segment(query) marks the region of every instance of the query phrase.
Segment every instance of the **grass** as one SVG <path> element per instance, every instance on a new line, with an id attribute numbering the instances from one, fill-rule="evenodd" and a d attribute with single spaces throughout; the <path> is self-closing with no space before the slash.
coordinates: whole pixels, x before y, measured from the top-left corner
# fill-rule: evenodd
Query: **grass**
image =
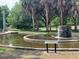
<path id="1" fill-rule="evenodd" d="M 15 29 L 11 28 L 13 29 L 10 30 L 15 31 L 26 34 L 46 34 L 50 33 L 54 33 L 58 32 L 54 29 L 56 28 L 52 28 L 52 31 L 48 32 L 46 32 L 46 28 L 44 27 L 42 27 L 42 29 L 41 27 L 39 32 L 36 32 L 32 30 L 27 30 Z"/>
<path id="2" fill-rule="evenodd" d="M 0 47 L 0 54 L 5 53 L 7 53 L 13 50 L 14 49 L 6 48 Z"/>
<path id="3" fill-rule="evenodd" d="M 0 53 L 3 53 L 7 50 L 5 48 L 0 48 Z"/>
<path id="4" fill-rule="evenodd" d="M 51 31 L 50 32 L 46 32 L 46 28 L 44 27 L 40 27 L 39 31 L 40 30 L 39 32 L 32 31 L 34 30 L 30 29 L 32 30 L 26 30 L 16 29 L 14 28 L 13 30 L 13 28 L 10 30 L 15 31 L 26 34 L 44 34 L 53 33 L 57 33 L 56 27 L 51 27 Z M 78 31 L 74 31 L 74 26 L 72 26 L 72 32 L 79 32 L 79 28 L 78 26 Z"/>

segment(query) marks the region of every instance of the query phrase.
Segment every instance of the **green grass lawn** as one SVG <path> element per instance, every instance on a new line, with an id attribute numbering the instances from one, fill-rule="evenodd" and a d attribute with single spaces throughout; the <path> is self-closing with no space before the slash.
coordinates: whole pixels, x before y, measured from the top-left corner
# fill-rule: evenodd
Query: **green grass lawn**
<path id="1" fill-rule="evenodd" d="M 33 34 L 31 35 L 36 34 L 54 34 L 58 32 L 45 32 L 41 31 L 37 32 L 31 31 L 26 31 L 18 30 L 20 31 L 16 31 L 19 32 L 21 34 Z"/>
<path id="2" fill-rule="evenodd" d="M 7 48 L 0 47 L 0 54 L 5 53 L 7 53 L 11 51 L 13 49 Z"/>
<path id="3" fill-rule="evenodd" d="M 45 34 L 49 32 L 46 32 L 46 28 L 45 27 L 40 27 L 39 32 L 35 32 L 35 31 L 33 31 L 31 28 L 30 30 L 21 30 L 21 29 L 15 29 L 15 28 L 13 28 L 11 29 L 12 31 L 18 31 L 18 32 L 22 32 L 22 33 L 28 33 L 28 34 Z M 56 27 L 51 27 L 51 30 L 50 33 L 57 33 Z M 74 30 L 74 26 L 71 27 L 73 31 Z M 74 32 L 74 31 L 73 32 Z"/>
<path id="4" fill-rule="evenodd" d="M 0 49 L 0 53 L 4 53 L 6 50 L 7 49 L 1 48 Z"/>

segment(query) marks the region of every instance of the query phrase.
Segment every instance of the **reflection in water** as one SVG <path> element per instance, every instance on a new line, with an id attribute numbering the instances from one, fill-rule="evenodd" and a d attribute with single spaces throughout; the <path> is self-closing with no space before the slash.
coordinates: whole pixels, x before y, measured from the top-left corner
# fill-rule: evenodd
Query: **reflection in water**
<path id="1" fill-rule="evenodd" d="M 11 46 L 15 46 L 28 47 L 34 47 L 39 48 L 37 47 L 41 48 L 46 46 L 45 45 L 43 42 L 27 42 L 29 41 L 26 42 L 24 41 L 23 36 L 24 36 L 26 35 L 14 34 L 9 34 L 5 35 L 0 35 L 0 44 L 8 45 Z M 79 48 L 79 42 L 62 42 L 64 43 L 60 43 L 58 46 L 58 47 L 65 48 Z M 49 47 L 54 47 L 54 45 L 49 45 Z"/>
<path id="2" fill-rule="evenodd" d="M 75 46 L 77 42 L 62 42 L 64 43 L 59 43 L 58 47 L 63 48 L 76 48 L 76 46 Z"/>
<path id="3" fill-rule="evenodd" d="M 11 38 L 12 40 L 11 34 L 6 34 L 8 35 L 1 35 L 0 39 L 1 37 L 1 41 L 0 41 L 2 44 L 9 45 L 11 42 Z"/>
<path id="4" fill-rule="evenodd" d="M 2 44 L 6 44 L 5 43 L 6 36 L 4 34 L 2 37 Z"/>

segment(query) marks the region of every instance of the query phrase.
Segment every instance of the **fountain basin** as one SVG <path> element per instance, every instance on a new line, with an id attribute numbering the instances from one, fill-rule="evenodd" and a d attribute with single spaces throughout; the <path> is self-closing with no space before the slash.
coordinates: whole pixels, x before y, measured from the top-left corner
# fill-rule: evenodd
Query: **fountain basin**
<path id="1" fill-rule="evenodd" d="M 48 36 L 47 38 L 44 34 L 42 38 L 42 35 L 28 35 L 23 37 L 25 42 L 30 41 L 28 42 L 38 43 L 44 45 L 45 45 L 45 41 L 53 41 L 51 42 L 55 41 L 59 41 L 58 46 L 58 48 L 71 48 L 72 47 L 73 48 L 79 46 L 77 45 L 79 41 L 78 38 L 79 37 L 72 37 L 66 38 L 53 36 Z M 52 47 L 54 45 L 50 44 L 49 43 L 49 47 Z M 48 38 L 50 37 L 50 39 Z M 60 39 L 62 40 L 59 40 Z M 39 46 L 38 45 L 38 47 L 39 47 Z"/>
<path id="2" fill-rule="evenodd" d="M 23 37 L 25 41 L 32 41 L 30 42 L 35 41 L 37 41 L 40 42 L 38 41 L 43 42 L 47 40 L 57 40 L 55 37 L 55 36 L 44 34 L 42 35 L 27 35 Z"/>
<path id="3" fill-rule="evenodd" d="M 45 48 L 45 44 L 44 43 L 46 40 L 51 40 L 52 41 L 52 40 L 57 40 L 57 38 L 55 38 L 56 35 L 46 35 L 46 34 L 41 34 L 41 35 L 26 35 L 26 34 L 24 35 L 24 34 L 18 34 L 18 33 L 17 34 L 16 33 L 15 34 L 6 34 L 6 35 L 0 35 L 0 45 L 6 45 L 12 47 L 13 46 L 17 47 L 18 45 L 19 47 Z M 78 42 L 64 42 L 58 45 L 59 47 L 58 48 L 79 48 L 79 41 Z M 50 48 L 53 48 L 54 47 L 54 45 L 49 45 Z M 22 38 L 25 37 L 25 39 Z M 47 39 L 50 38 L 50 39 Z M 74 39 L 74 38 L 71 38 Z M 43 37 L 43 36 L 45 36 Z M 38 38 L 38 37 L 40 37 Z M 26 35 L 26 36 L 25 35 Z M 33 37 L 32 37 L 33 36 Z M 78 38 L 79 39 L 79 38 Z"/>
<path id="4" fill-rule="evenodd" d="M 12 34 L 14 33 L 14 34 L 19 32 L 13 31 L 7 31 L 5 32 L 0 33 L 0 35 Z"/>

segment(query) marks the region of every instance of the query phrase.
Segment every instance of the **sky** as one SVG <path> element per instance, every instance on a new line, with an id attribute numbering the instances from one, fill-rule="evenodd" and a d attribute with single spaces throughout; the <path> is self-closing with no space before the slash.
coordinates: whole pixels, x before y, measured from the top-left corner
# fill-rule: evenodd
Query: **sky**
<path id="1" fill-rule="evenodd" d="M 19 2 L 19 0 L 0 0 L 0 5 L 7 5 L 10 10 L 11 10 L 11 8 L 16 4 L 14 3 Z"/>

